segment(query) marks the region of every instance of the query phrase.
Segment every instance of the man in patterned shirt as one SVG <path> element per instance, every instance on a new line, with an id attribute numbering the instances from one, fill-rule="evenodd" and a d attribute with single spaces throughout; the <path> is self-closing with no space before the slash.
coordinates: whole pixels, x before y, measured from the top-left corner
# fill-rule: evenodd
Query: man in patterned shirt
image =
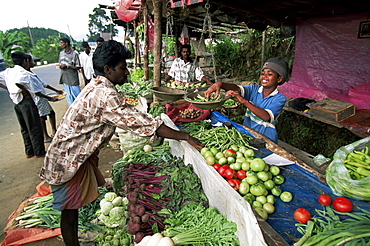
<path id="1" fill-rule="evenodd" d="M 186 82 L 184 83 L 199 81 L 203 80 L 207 82 L 207 84 L 213 84 L 208 78 L 204 76 L 202 69 L 199 66 L 197 62 L 190 57 L 191 51 L 191 45 L 182 45 L 180 48 L 180 57 L 176 58 L 173 63 L 169 72 L 164 81 L 169 81 L 172 77 L 177 82 Z"/>
<path id="2" fill-rule="evenodd" d="M 125 83 L 129 72 L 127 68 L 126 59 L 132 57 L 130 53 L 121 43 L 112 40 L 101 43 L 96 49 L 93 58 L 93 65 L 97 77 L 92 79 L 85 87 L 64 115 L 56 134 L 48 149 L 40 175 L 47 183 L 51 184 L 54 197 L 53 207 L 61 211 L 61 229 L 66 245 L 71 246 L 79 245 L 78 240 L 78 209 L 99 198 L 98 187 L 104 184 L 104 179 L 97 166 L 98 162 L 98 150 L 107 143 L 117 127 L 154 141 L 158 137 L 185 140 L 193 146 L 199 148 L 203 147 L 199 141 L 185 132 L 174 130 L 164 125 L 162 121 L 151 117 L 151 115 L 138 111 L 135 107 L 126 103 L 116 89 L 115 85 Z"/>

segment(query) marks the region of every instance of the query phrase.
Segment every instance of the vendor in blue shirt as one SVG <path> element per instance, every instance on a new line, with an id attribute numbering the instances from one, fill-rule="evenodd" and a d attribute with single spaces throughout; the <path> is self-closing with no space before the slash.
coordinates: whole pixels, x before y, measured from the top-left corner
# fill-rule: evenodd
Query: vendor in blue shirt
<path id="1" fill-rule="evenodd" d="M 240 103 L 247 108 L 243 124 L 244 125 L 262 134 L 277 144 L 278 140 L 278 136 L 275 127 L 277 122 L 277 118 L 282 111 L 286 101 L 286 97 L 282 94 L 278 92 L 277 86 L 284 83 L 288 76 L 288 64 L 282 57 L 275 57 L 267 60 L 262 68 L 259 80 L 261 85 L 255 84 L 251 84 L 247 86 L 242 86 L 228 83 L 218 82 L 209 87 L 205 93 L 205 97 L 209 98 L 210 94 L 215 92 L 217 95 L 222 88 L 226 91 L 226 96 L 231 96 L 235 101 Z"/>

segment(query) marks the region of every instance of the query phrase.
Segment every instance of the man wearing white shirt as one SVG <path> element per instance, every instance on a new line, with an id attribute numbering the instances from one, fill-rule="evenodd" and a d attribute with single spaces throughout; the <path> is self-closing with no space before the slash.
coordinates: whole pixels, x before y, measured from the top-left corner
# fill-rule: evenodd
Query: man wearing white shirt
<path id="1" fill-rule="evenodd" d="M 21 128 L 21 133 L 24 141 L 26 158 L 30 158 L 34 156 L 37 158 L 44 157 L 46 152 L 45 150 L 43 134 L 40 117 L 38 111 L 38 109 L 34 102 L 33 97 L 37 91 L 32 91 L 30 84 L 30 73 L 25 69 L 28 69 L 30 65 L 30 61 L 25 53 L 18 51 L 11 54 L 15 66 L 12 68 L 8 68 L 0 73 L 0 81 L 5 81 L 9 95 L 14 104 L 14 109 Z"/>
<path id="2" fill-rule="evenodd" d="M 85 85 L 89 83 L 92 78 L 94 73 L 92 61 L 93 51 L 92 53 L 91 48 L 87 42 L 82 42 L 82 46 L 84 50 L 84 52 L 80 53 L 79 57 L 82 69 L 82 73 L 85 83 Z"/>

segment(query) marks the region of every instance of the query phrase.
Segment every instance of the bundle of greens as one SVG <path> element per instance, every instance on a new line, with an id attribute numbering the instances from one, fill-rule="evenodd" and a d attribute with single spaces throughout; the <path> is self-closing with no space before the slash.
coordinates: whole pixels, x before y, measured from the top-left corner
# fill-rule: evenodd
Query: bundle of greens
<path id="1" fill-rule="evenodd" d="M 303 234 L 302 238 L 298 242 L 293 245 L 295 246 L 323 246 L 346 245 L 370 245 L 370 212 L 366 210 L 359 208 L 360 212 L 349 212 L 345 213 L 336 211 L 329 206 L 325 206 L 325 211 L 315 209 L 318 215 L 314 217 L 305 224 L 297 223 L 297 230 Z"/>
<path id="2" fill-rule="evenodd" d="M 206 208 L 200 203 L 196 203 L 192 202 L 183 207 L 181 210 L 173 212 L 167 210 L 163 210 L 159 213 L 167 214 L 169 218 L 165 220 L 166 225 L 165 229 L 162 233 L 164 236 L 169 237 L 174 241 L 175 245 L 208 245 L 231 246 L 240 245 L 239 241 L 235 235 L 237 228 L 236 224 L 233 222 L 227 221 L 226 217 L 221 214 L 213 207 Z"/>
<path id="3" fill-rule="evenodd" d="M 117 90 L 121 93 L 121 95 L 127 98 L 132 99 L 136 99 L 140 96 L 144 97 L 145 96 L 150 94 L 151 92 L 149 89 L 153 86 L 153 82 L 151 81 L 142 81 L 135 84 L 129 82 L 125 83 L 122 85 L 116 85 Z"/>

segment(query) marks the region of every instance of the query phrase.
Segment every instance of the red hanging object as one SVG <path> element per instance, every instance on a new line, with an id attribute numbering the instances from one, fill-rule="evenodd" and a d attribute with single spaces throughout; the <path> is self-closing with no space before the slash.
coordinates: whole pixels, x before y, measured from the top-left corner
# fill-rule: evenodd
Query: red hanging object
<path id="1" fill-rule="evenodd" d="M 129 9 L 132 4 L 134 0 L 120 0 L 122 1 L 117 1 L 115 5 L 114 10 L 117 15 L 118 18 L 123 21 L 128 22 L 132 20 L 136 19 L 138 11 L 136 10 L 129 10 Z M 140 2 L 141 4 L 141 0 L 136 0 L 136 2 Z"/>

